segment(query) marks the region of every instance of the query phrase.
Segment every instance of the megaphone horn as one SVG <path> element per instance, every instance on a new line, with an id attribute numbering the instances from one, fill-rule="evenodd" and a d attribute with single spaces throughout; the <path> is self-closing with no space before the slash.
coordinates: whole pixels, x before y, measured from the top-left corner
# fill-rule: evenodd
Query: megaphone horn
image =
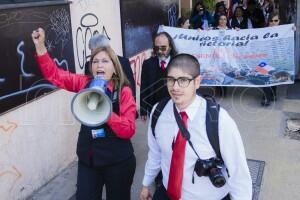
<path id="1" fill-rule="evenodd" d="M 104 79 L 98 78 L 93 79 L 90 84 L 88 88 L 82 90 L 73 97 L 71 104 L 71 110 L 75 118 L 81 123 L 87 126 L 94 127 L 100 126 L 106 122 L 110 118 L 112 111 L 112 103 L 110 99 L 106 93 L 106 87 L 107 83 Z"/>

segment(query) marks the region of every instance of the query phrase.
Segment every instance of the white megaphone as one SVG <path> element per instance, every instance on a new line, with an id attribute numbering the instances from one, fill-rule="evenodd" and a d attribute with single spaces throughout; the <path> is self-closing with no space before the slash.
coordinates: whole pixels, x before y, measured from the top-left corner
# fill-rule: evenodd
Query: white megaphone
<path id="1" fill-rule="evenodd" d="M 73 114 L 78 121 L 83 124 L 87 126 L 94 127 L 99 126 L 103 124 L 110 118 L 112 111 L 112 103 L 110 99 L 105 92 L 106 90 L 107 81 L 104 80 L 98 77 L 97 77 L 91 81 L 88 88 L 82 90 L 73 97 L 71 104 L 71 109 Z"/>

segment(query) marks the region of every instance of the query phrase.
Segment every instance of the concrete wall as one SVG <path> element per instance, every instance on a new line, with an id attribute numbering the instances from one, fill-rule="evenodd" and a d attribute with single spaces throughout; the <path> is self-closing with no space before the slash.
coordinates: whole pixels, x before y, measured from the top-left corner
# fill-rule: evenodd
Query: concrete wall
<path id="1" fill-rule="evenodd" d="M 3 115 L 0 118 L 0 200 L 24 199 L 34 191 L 46 183 L 55 176 L 71 162 L 75 159 L 75 150 L 78 130 L 79 126 L 70 113 L 70 100 L 73 94 L 65 91 L 60 90 L 20 107 L 13 111 Z"/>
<path id="2" fill-rule="evenodd" d="M 90 0 L 86 1 L 78 0 L 73 0 L 70 6 L 71 19 L 73 40 L 74 52 L 75 58 L 76 72 L 82 72 L 83 68 L 86 58 L 86 56 L 90 55 L 90 51 L 88 48 L 88 42 L 92 35 L 96 33 L 96 32 L 106 34 L 110 39 L 110 44 L 115 51 L 119 55 L 123 55 L 122 50 L 122 39 L 121 30 L 120 11 L 120 7 L 119 0 Z"/>

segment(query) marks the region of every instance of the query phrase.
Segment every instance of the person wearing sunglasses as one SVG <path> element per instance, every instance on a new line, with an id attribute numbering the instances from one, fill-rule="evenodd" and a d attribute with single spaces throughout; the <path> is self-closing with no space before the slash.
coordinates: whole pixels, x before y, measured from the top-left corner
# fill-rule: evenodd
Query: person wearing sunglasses
<path id="1" fill-rule="evenodd" d="M 235 122 L 223 108 L 220 108 L 218 121 L 220 149 L 227 171 L 223 168 L 222 172 L 226 178 L 226 182 L 223 186 L 218 187 L 213 184 L 208 176 L 200 176 L 194 171 L 198 159 L 209 159 L 216 156 L 207 136 L 206 118 L 208 102 L 202 97 L 195 93 L 200 86 L 201 79 L 200 72 L 200 65 L 198 61 L 194 56 L 187 54 L 179 54 L 171 59 L 167 69 L 166 84 L 171 98 L 166 102 L 165 107 L 161 110 L 159 118 L 155 114 L 155 109 L 159 104 L 155 105 L 151 113 L 147 132 L 148 136 L 148 145 L 149 149 L 148 158 L 145 167 L 145 172 L 142 184 L 142 189 L 140 195 L 140 200 L 177 200 L 181 199 L 186 200 L 198 200 L 202 199 L 219 200 L 252 200 L 252 183 L 243 145 L 239 131 Z M 150 191 L 150 187 L 160 170 L 162 170 L 163 178 L 162 185 L 156 189 L 153 197 Z M 177 118 L 181 119 L 190 136 L 188 142 L 177 122 Z M 152 129 L 151 124 L 154 117 L 157 117 L 156 128 Z"/>
<path id="2" fill-rule="evenodd" d="M 213 23 L 213 19 L 211 15 L 206 9 L 204 5 L 201 1 L 200 1 L 196 3 L 190 16 L 190 22 L 192 26 L 193 29 L 200 29 L 205 30 L 209 29 L 210 25 L 211 27 Z"/>
<path id="3" fill-rule="evenodd" d="M 273 102 L 277 100 L 277 88 L 276 86 L 273 86 L 269 87 L 264 87 L 263 90 L 263 96 L 261 101 L 261 105 L 264 106 L 268 106 Z M 279 13 L 275 12 L 274 12 L 269 15 L 268 24 L 268 26 L 271 27 L 280 25 L 280 20 Z M 294 31 L 296 31 L 296 27 L 294 25 L 293 30 Z"/>
<path id="4" fill-rule="evenodd" d="M 156 34 L 153 38 L 153 56 L 143 62 L 141 76 L 140 101 L 140 114 L 141 120 L 145 122 L 154 104 L 159 101 L 164 97 L 168 96 L 167 89 L 165 85 L 164 79 L 166 75 L 166 69 L 170 58 L 176 54 L 176 50 L 171 37 L 167 32 L 161 32 Z"/>

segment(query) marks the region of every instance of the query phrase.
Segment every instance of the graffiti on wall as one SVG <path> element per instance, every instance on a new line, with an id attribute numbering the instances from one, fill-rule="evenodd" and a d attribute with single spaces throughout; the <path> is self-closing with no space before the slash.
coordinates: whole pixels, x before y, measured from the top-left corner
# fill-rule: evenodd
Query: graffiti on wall
<path id="1" fill-rule="evenodd" d="M 167 25 L 174 27 L 176 27 L 177 23 L 177 9 L 176 4 L 171 4 L 170 8 L 168 10 L 168 18 L 169 24 Z"/>
<path id="2" fill-rule="evenodd" d="M 132 69 L 135 81 L 137 87 L 140 87 L 141 83 L 141 73 L 143 61 L 146 59 L 146 52 L 143 52 L 135 56 L 130 58 L 130 62 L 131 68 Z"/>
<path id="3" fill-rule="evenodd" d="M 61 68 L 74 72 L 74 60 L 71 27 L 71 23 L 69 9 L 67 5 L 58 5 L 60 6 L 38 7 L 22 8 L 16 9 L 0 10 L 0 57 L 2 61 L 0 64 L 1 71 L 0 72 L 0 114 L 13 108 L 28 102 L 56 88 L 44 80 L 36 64 L 34 57 L 34 46 L 31 37 L 32 30 L 42 27 L 46 33 L 46 48 L 55 61 Z"/>
<path id="4" fill-rule="evenodd" d="M 76 57 L 79 64 L 80 69 L 83 69 L 87 60 L 86 60 L 89 56 L 89 52 L 88 43 L 91 37 L 96 34 L 98 33 L 106 35 L 110 40 L 110 38 L 104 25 L 100 28 L 99 29 L 100 23 L 98 18 L 95 14 L 91 13 L 85 13 L 81 18 L 79 27 L 77 27 L 76 34 L 76 53 L 75 57 Z"/>

